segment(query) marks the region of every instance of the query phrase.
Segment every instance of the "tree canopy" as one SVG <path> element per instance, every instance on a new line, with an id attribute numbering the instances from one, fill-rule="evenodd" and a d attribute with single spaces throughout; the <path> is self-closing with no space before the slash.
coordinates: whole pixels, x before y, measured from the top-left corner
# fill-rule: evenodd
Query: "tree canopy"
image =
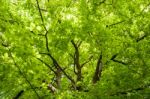
<path id="1" fill-rule="evenodd" d="M 0 99 L 28 99 L 26 98 L 35 99 L 73 99 L 121 99 L 150 99 L 150 19 L 150 0 L 0 0 L 0 75 Z"/>

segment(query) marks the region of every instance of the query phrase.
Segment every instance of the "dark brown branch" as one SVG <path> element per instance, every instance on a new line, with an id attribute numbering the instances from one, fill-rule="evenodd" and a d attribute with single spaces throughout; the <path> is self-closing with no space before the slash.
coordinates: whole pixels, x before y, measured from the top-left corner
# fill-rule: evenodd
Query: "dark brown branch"
<path id="1" fill-rule="evenodd" d="M 47 31 L 46 27 L 44 23 L 44 20 L 42 14 L 41 9 L 39 5 L 39 1 L 37 0 L 36 1 L 38 8 L 39 13 L 42 21 L 43 26 L 46 32 L 48 32 L 48 29 Z"/>
<path id="2" fill-rule="evenodd" d="M 48 33 L 49 32 L 46 32 L 45 37 L 46 48 L 49 53 L 50 51 L 48 40 L 48 35 L 47 37 Z"/>
<path id="3" fill-rule="evenodd" d="M 60 89 L 61 87 L 61 81 L 62 73 L 60 68 L 57 68 L 56 73 L 56 80 L 57 88 Z"/>
<path id="4" fill-rule="evenodd" d="M 86 64 L 90 62 L 93 57 L 94 56 L 90 56 L 87 61 L 85 61 L 82 65 L 81 63 L 81 68 Z"/>
<path id="5" fill-rule="evenodd" d="M 39 54 L 44 54 L 49 56 L 51 60 L 52 60 L 55 67 L 60 69 L 63 73 L 72 83 L 73 84 L 75 85 L 75 81 L 73 80 L 71 76 L 68 75 L 65 71 L 58 63 L 53 56 L 49 53 L 41 53 Z"/>
<path id="6" fill-rule="evenodd" d="M 129 62 L 127 63 L 120 61 L 119 61 L 115 59 L 118 55 L 118 53 L 116 54 L 114 54 L 111 58 L 110 60 L 106 61 L 105 65 L 107 65 L 110 61 L 111 60 L 118 63 L 125 65 L 129 65 Z M 141 75 L 141 74 L 134 70 L 130 69 L 131 71 L 140 75 Z"/>
<path id="7" fill-rule="evenodd" d="M 106 25 L 106 27 L 111 27 L 122 23 L 126 21 L 124 20 L 120 21 L 109 25 Z"/>
<path id="8" fill-rule="evenodd" d="M 77 45 L 78 49 L 82 43 L 82 41 L 78 41 Z"/>
<path id="9" fill-rule="evenodd" d="M 9 44 L 6 42 L 2 42 L 2 46 L 7 47 L 9 47 Z"/>
<path id="10" fill-rule="evenodd" d="M 19 97 L 23 94 L 24 90 L 20 90 L 22 91 L 19 91 L 15 97 L 12 99 L 19 99 Z"/>
<path id="11" fill-rule="evenodd" d="M 39 13 L 42 21 L 43 24 L 44 22 L 42 14 L 41 9 L 39 5 L 39 1 L 37 0 L 36 1 L 38 8 Z"/>
<path id="12" fill-rule="evenodd" d="M 46 36 L 43 34 L 37 34 L 40 36 Z"/>
<path id="13" fill-rule="evenodd" d="M 74 61 L 74 72 L 77 76 L 76 68 L 76 65 Z"/>
<path id="14" fill-rule="evenodd" d="M 73 56 L 70 52 L 69 55 L 72 57 L 70 58 L 74 58 L 74 54 Z"/>
<path id="15" fill-rule="evenodd" d="M 37 59 L 46 65 L 49 69 L 53 71 L 56 77 L 56 81 L 57 87 L 59 90 L 60 88 L 61 83 L 60 85 L 61 79 L 60 81 L 61 78 L 61 74 L 62 76 L 61 71 L 59 68 L 55 68 L 57 69 L 55 70 L 48 64 L 41 59 L 39 58 L 37 58 Z M 52 91 L 53 87 L 48 86 L 50 87 L 48 87 L 49 89 L 52 88 L 51 90 L 53 93 L 54 91 L 55 90 Z"/>
<path id="16" fill-rule="evenodd" d="M 107 27 L 111 27 L 115 25 L 117 25 L 130 20 L 141 15 L 142 15 L 142 14 L 146 8 L 150 5 L 150 3 L 148 3 L 141 11 L 141 12 L 137 14 L 134 16 L 133 16 L 130 18 L 126 20 L 121 20 L 123 21 L 118 22 L 108 25 L 105 26 Z"/>
<path id="17" fill-rule="evenodd" d="M 79 67 L 80 69 L 79 56 L 79 50 L 78 49 L 81 43 L 81 41 L 78 45 L 76 44 L 75 43 L 72 39 L 71 42 L 73 45 L 75 49 L 74 58 L 74 63 L 78 69 Z"/>
<path id="18" fill-rule="evenodd" d="M 93 81 L 92 79 L 93 84 L 97 83 L 97 81 L 99 81 L 101 77 L 102 69 L 103 66 L 102 61 L 102 53 L 101 53 L 97 62 L 97 67 L 96 65 L 95 73 L 93 77 Z"/>
<path id="19" fill-rule="evenodd" d="M 118 55 L 118 53 L 114 55 L 113 55 L 110 60 L 114 60 Z"/>
<path id="20" fill-rule="evenodd" d="M 39 58 L 35 58 L 37 59 L 43 63 L 46 65 L 44 66 L 46 66 L 52 71 L 56 74 L 55 70 L 48 64 L 41 59 Z"/>
<path id="21" fill-rule="evenodd" d="M 7 47 L 11 46 L 10 45 L 0 34 L 0 40 L 2 41 L 1 45 L 2 43 L 2 46 Z"/>
<path id="22" fill-rule="evenodd" d="M 48 44 L 48 35 L 47 37 L 48 33 L 48 29 L 47 31 L 46 27 L 44 23 L 44 20 L 42 14 L 39 4 L 39 1 L 37 0 L 36 1 L 38 8 L 39 13 L 42 21 L 43 26 L 46 32 L 45 36 L 46 44 L 46 48 L 49 53 L 50 51 Z"/>
<path id="23" fill-rule="evenodd" d="M 119 60 L 114 59 L 118 56 L 118 52 L 117 54 L 114 54 L 111 58 L 110 60 L 115 61 L 113 62 L 119 63 L 124 65 L 128 65 L 128 63 L 123 62 Z M 108 61 L 104 64 L 107 64 L 111 61 Z"/>
<path id="24" fill-rule="evenodd" d="M 145 34 L 144 35 L 140 37 L 135 41 L 138 42 L 142 40 L 146 37 L 148 36 Z"/>
<path id="25" fill-rule="evenodd" d="M 128 63 L 123 62 L 115 59 L 111 60 L 117 63 L 123 64 L 124 65 L 128 65 Z"/>
<path id="26" fill-rule="evenodd" d="M 79 81 L 81 81 L 82 77 L 82 72 L 81 68 L 82 70 L 79 60 L 79 46 L 80 46 L 82 42 L 81 41 L 76 44 L 73 39 L 72 41 L 71 39 L 71 42 L 75 49 L 74 58 L 74 68 L 78 69 L 77 70 L 77 72 L 75 72 L 75 73 L 77 77 L 77 81 L 76 79 L 77 83 Z"/>
<path id="27" fill-rule="evenodd" d="M 48 12 L 48 10 L 40 8 L 42 9 L 39 10 L 46 12 Z"/>
<path id="28" fill-rule="evenodd" d="M 75 66 L 76 66 L 75 62 L 73 63 L 74 73 L 77 74 Z M 69 53 L 69 54 L 73 59 L 74 61 L 75 59 L 75 55 L 73 55 Z"/>
<path id="29" fill-rule="evenodd" d="M 22 71 L 20 67 L 16 62 L 13 56 L 12 55 L 11 51 L 10 50 L 9 48 L 9 54 L 15 66 L 16 66 L 20 73 L 23 77 L 27 83 L 28 83 L 31 88 L 35 93 L 38 98 L 39 99 L 40 99 L 40 96 L 39 95 L 31 83 L 27 78 L 26 76 Z"/>
<path id="30" fill-rule="evenodd" d="M 78 47 L 75 43 L 74 40 L 71 40 L 71 42 L 76 50 L 78 49 Z"/>

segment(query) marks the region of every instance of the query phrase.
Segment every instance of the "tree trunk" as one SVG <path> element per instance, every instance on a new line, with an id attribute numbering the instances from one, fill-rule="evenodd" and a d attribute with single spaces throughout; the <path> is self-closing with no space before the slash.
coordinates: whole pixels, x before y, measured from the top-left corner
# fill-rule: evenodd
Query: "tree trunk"
<path id="1" fill-rule="evenodd" d="M 95 73 L 93 77 L 93 82 L 92 80 L 93 84 L 97 83 L 97 81 L 99 81 L 101 76 L 103 64 L 102 63 L 102 53 L 99 57 L 98 61 L 97 62 L 97 66 L 95 70 Z"/>
<path id="2" fill-rule="evenodd" d="M 57 88 L 60 89 L 61 89 L 61 76 L 62 74 L 60 69 L 58 68 L 56 72 L 56 80 Z"/>

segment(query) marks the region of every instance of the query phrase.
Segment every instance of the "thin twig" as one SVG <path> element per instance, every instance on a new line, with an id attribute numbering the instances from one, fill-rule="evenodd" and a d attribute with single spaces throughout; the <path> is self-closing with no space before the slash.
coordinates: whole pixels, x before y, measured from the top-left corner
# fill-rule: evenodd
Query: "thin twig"
<path id="1" fill-rule="evenodd" d="M 38 8 L 38 10 L 40 15 L 43 26 L 46 32 L 47 32 L 49 31 L 45 28 L 47 27 L 45 26 L 43 17 L 40 6 L 39 5 L 39 1 L 37 0 L 36 1 Z"/>
<path id="2" fill-rule="evenodd" d="M 43 63 L 51 70 L 56 74 L 55 70 L 47 63 L 42 60 L 43 59 L 37 58 L 35 59 L 37 59 Z"/>
<path id="3" fill-rule="evenodd" d="M 85 61 L 82 65 L 81 63 L 81 68 L 86 64 L 90 62 L 93 57 L 94 56 L 90 56 L 87 61 Z"/>
<path id="4" fill-rule="evenodd" d="M 9 50 L 9 54 L 14 64 L 18 69 L 20 73 L 29 85 L 31 88 L 35 93 L 38 98 L 39 99 L 40 99 L 40 96 L 39 95 L 31 83 L 27 78 L 25 74 L 23 72 L 20 67 L 16 62 L 13 56 L 12 55 L 11 51 L 10 53 L 10 48 Z"/>

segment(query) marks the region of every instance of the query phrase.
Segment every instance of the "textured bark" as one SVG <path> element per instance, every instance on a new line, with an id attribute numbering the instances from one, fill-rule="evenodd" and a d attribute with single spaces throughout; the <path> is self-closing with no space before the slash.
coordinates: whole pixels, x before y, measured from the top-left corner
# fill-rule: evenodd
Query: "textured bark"
<path id="1" fill-rule="evenodd" d="M 21 90 L 13 99 L 19 99 L 19 98 L 23 93 L 25 91 Z"/>
<path id="2" fill-rule="evenodd" d="M 58 68 L 56 72 L 56 80 L 57 88 L 60 89 L 61 89 L 61 78 L 62 74 L 60 69 Z"/>
<path id="3" fill-rule="evenodd" d="M 78 70 L 76 71 L 74 70 L 77 77 L 76 82 L 83 80 L 82 79 L 82 70 L 80 69 L 82 69 L 80 64 L 79 57 L 79 48 L 81 44 L 81 41 L 79 44 L 75 44 L 75 43 L 72 39 L 71 42 L 73 45 L 75 49 L 74 58 L 74 68 Z"/>
<path id="4" fill-rule="evenodd" d="M 99 81 L 101 76 L 103 64 L 102 63 L 102 53 L 99 57 L 98 62 L 97 60 L 97 65 L 95 70 L 95 74 L 94 74 L 92 82 L 93 82 L 93 84 L 97 83 L 97 81 Z"/>
<path id="5" fill-rule="evenodd" d="M 47 86 L 49 90 L 53 93 L 54 93 L 58 90 L 51 84 L 50 84 Z"/>

